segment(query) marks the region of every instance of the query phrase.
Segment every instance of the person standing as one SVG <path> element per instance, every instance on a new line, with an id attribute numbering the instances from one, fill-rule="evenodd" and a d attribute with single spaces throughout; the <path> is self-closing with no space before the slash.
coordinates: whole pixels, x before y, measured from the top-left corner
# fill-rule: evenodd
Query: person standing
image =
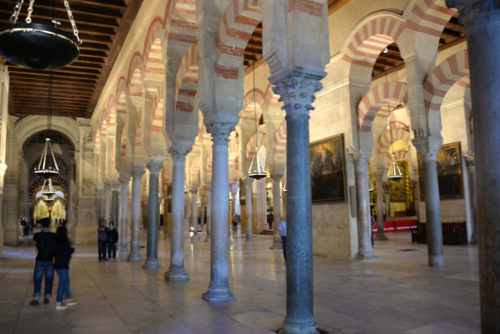
<path id="1" fill-rule="evenodd" d="M 100 227 L 99 227 L 97 231 L 98 233 L 98 253 L 99 261 L 106 261 L 106 248 L 108 237 L 107 229 L 106 224 L 106 220 L 103 220 Z"/>
<path id="2" fill-rule="evenodd" d="M 54 263 L 54 267 L 58 274 L 59 278 L 56 301 L 56 309 L 61 310 L 66 309 L 70 306 L 77 304 L 72 298 L 71 292 L 69 287 L 70 283 L 69 272 L 69 265 L 74 248 L 71 245 L 68 238 L 66 227 L 64 225 L 57 228 L 55 239 L 55 247 L 54 252 L 55 256 Z M 64 303 L 63 301 L 64 294 L 66 296 L 66 300 Z"/>
<path id="3" fill-rule="evenodd" d="M 282 239 L 283 253 L 285 261 L 286 261 L 286 251 L 287 233 L 287 225 L 286 220 L 283 220 L 280 225 L 279 227 L 279 231 L 281 232 Z"/>
<path id="4" fill-rule="evenodd" d="M 107 243 L 108 253 L 108 257 L 109 261 L 111 261 L 111 257 L 113 254 L 113 260 L 116 261 L 116 248 L 118 240 L 118 233 L 116 229 L 114 227 L 114 223 L 110 222 L 108 226 L 108 238 Z"/>
<path id="5" fill-rule="evenodd" d="M 33 280 L 34 284 L 34 298 L 30 303 L 30 305 L 35 306 L 39 305 L 39 298 L 41 294 L 41 284 L 43 276 L 45 275 L 45 286 L 44 303 L 48 304 L 51 296 L 54 276 L 54 268 L 53 263 L 55 240 L 55 234 L 49 230 L 50 222 L 50 218 L 41 218 L 42 231 L 35 233 L 33 238 L 36 242 L 37 252 L 36 261 L 34 271 L 34 276 Z"/>

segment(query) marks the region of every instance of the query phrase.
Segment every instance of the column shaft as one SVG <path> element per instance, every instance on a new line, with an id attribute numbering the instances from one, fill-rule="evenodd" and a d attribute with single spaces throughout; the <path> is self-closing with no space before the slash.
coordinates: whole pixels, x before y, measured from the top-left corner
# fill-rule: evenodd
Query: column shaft
<path id="1" fill-rule="evenodd" d="M 246 245 L 249 246 L 254 246 L 253 239 L 253 208 L 252 193 L 252 189 L 253 179 L 248 177 L 246 179 L 246 212 L 247 222 Z"/>
<path id="2" fill-rule="evenodd" d="M 172 206 L 171 210 L 172 215 L 171 228 L 171 261 L 169 269 L 165 274 L 165 279 L 168 281 L 182 281 L 189 280 L 189 276 L 185 270 L 184 265 L 184 217 L 185 195 L 184 191 L 185 175 L 185 158 L 188 151 L 184 152 L 180 152 L 174 151 L 177 147 L 172 147 L 170 153 L 172 154 L 173 162 Z"/>
<path id="3" fill-rule="evenodd" d="M 228 276 L 228 263 L 229 259 L 228 254 L 229 220 L 229 195 L 227 185 L 229 172 L 228 169 L 228 138 L 230 133 L 234 128 L 234 124 L 224 123 L 209 124 L 207 128 L 212 135 L 213 139 L 212 197 L 212 203 L 211 250 L 211 265 L 210 284 L 207 292 L 203 293 L 202 298 L 209 302 L 213 302 L 231 300 L 236 298 L 229 289 Z"/>
<path id="4" fill-rule="evenodd" d="M 149 213 L 148 215 L 149 221 L 148 225 L 147 246 L 147 255 L 146 260 L 143 266 L 144 269 L 153 270 L 162 268 L 158 261 L 158 242 L 159 220 L 159 200 L 158 196 L 159 192 L 159 172 L 162 167 L 163 159 L 151 159 L 150 163 L 147 166 L 150 172 L 149 175 L 149 196 L 148 209 Z"/>
<path id="5" fill-rule="evenodd" d="M 128 188 L 129 184 L 130 176 L 120 176 L 120 196 L 119 219 L 118 225 L 119 235 L 119 257 L 127 257 L 130 253 L 127 248 L 128 248 L 128 235 L 129 229 L 127 225 L 128 203 Z"/>
<path id="6" fill-rule="evenodd" d="M 373 254 L 373 248 L 371 244 L 371 221 L 370 210 L 369 187 L 369 179 L 368 170 L 369 154 L 360 154 L 355 159 L 356 192 L 357 202 L 358 237 L 358 253 L 356 256 L 357 259 L 367 259 L 376 258 Z"/>
<path id="7" fill-rule="evenodd" d="M 144 173 L 144 167 L 136 166 L 133 171 L 132 192 L 132 224 L 131 247 L 131 251 L 128 257 L 128 261 L 141 261 L 144 259 L 140 253 L 140 230 L 141 208 L 141 195 L 140 193 L 141 179 Z"/>
<path id="8" fill-rule="evenodd" d="M 280 233 L 279 229 L 279 225 L 281 222 L 282 213 L 281 215 L 281 190 L 280 183 L 283 175 L 274 175 L 273 178 L 273 232 L 274 230 L 273 237 L 273 244 L 271 249 L 282 250 L 282 242 Z"/>
<path id="9" fill-rule="evenodd" d="M 376 198 L 377 202 L 377 240 L 387 240 L 387 236 L 385 235 L 384 226 L 384 211 L 383 209 L 384 199 L 383 178 L 385 174 L 385 171 L 381 171 L 383 172 L 377 174 L 376 177 L 377 194 Z"/>
<path id="10" fill-rule="evenodd" d="M 211 238 L 211 228 L 212 214 L 211 216 L 212 209 L 211 211 L 212 205 L 212 198 L 211 187 L 207 187 L 206 192 L 207 190 L 207 195 L 206 214 L 206 237 L 205 242 L 210 242 Z"/>

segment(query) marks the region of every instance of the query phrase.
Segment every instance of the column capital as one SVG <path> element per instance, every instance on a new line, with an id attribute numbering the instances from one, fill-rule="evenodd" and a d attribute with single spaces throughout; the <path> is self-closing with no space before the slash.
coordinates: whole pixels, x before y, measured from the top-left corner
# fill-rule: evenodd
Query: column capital
<path id="1" fill-rule="evenodd" d="M 198 191 L 198 187 L 192 187 L 188 190 L 192 193 L 197 193 Z"/>
<path id="2" fill-rule="evenodd" d="M 298 67 L 293 67 L 271 76 L 268 80 L 274 84 L 273 91 L 276 94 L 280 95 L 279 101 L 284 103 L 282 109 L 286 110 L 288 116 L 309 116 L 309 110 L 315 109 L 312 105 L 315 99 L 314 93 L 322 89 L 322 85 L 319 81 L 326 76 L 326 72 L 317 69 Z"/>
<path id="3" fill-rule="evenodd" d="M 207 130 L 212 136 L 212 141 L 213 139 L 214 144 L 227 144 L 229 141 L 229 136 L 231 132 L 235 130 L 235 124 L 232 122 L 212 122 L 214 123 L 206 124 Z"/>
<path id="4" fill-rule="evenodd" d="M 371 153 L 354 153 L 353 156 L 356 170 L 359 171 L 367 170 L 369 161 L 370 161 L 371 155 Z"/>
<path id="5" fill-rule="evenodd" d="M 144 166 L 134 166 L 132 170 L 132 177 L 136 180 L 141 178 L 145 171 L 144 170 Z"/>
<path id="6" fill-rule="evenodd" d="M 127 184 L 129 183 L 131 176 L 130 174 L 120 174 L 119 177 L 119 181 L 122 185 Z"/>
<path id="7" fill-rule="evenodd" d="M 174 142 L 170 148 L 169 147 L 168 151 L 171 155 L 173 160 L 176 161 L 183 160 L 185 159 L 187 154 L 191 151 L 192 147 L 192 143 Z"/>
<path id="8" fill-rule="evenodd" d="M 163 166 L 163 161 L 166 160 L 162 157 L 153 157 L 151 158 L 150 158 L 147 168 L 149 169 L 150 173 L 159 174 L 160 171 Z"/>
<path id="9" fill-rule="evenodd" d="M 437 154 L 441 148 L 443 141 L 444 140 L 440 137 L 420 136 L 416 136 L 412 141 L 412 142 L 415 147 L 417 151 L 421 156 L 424 161 L 428 161 L 437 160 Z"/>
<path id="10" fill-rule="evenodd" d="M 492 14 L 490 13 L 496 12 L 500 14 L 500 3 L 495 0 L 446 0 L 446 4 L 448 8 L 456 8 L 459 12 L 459 18 L 464 24 L 479 19 L 487 14 Z"/>

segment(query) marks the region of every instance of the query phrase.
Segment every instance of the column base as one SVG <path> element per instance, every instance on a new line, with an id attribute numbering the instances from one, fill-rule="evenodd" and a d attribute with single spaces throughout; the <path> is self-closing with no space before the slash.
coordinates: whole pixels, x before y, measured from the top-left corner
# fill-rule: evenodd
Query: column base
<path id="1" fill-rule="evenodd" d="M 247 236 L 246 243 L 245 245 L 248 247 L 254 247 L 255 245 L 252 238 L 248 238 Z"/>
<path id="2" fill-rule="evenodd" d="M 118 253 L 118 257 L 121 258 L 127 258 L 130 254 L 130 252 L 128 250 L 122 251 L 119 250 Z"/>
<path id="3" fill-rule="evenodd" d="M 368 254 L 364 253 L 358 253 L 355 258 L 355 259 L 360 260 L 364 260 L 375 259 L 379 257 L 377 256 L 376 256 L 372 253 Z"/>
<path id="4" fill-rule="evenodd" d="M 283 334 L 317 334 L 321 333 L 317 330 L 317 327 L 315 323 L 314 324 L 314 319 L 312 319 L 312 324 L 311 326 L 311 321 L 307 321 L 308 324 L 303 323 L 297 324 L 290 324 L 285 318 L 284 328 L 278 333 Z"/>
<path id="5" fill-rule="evenodd" d="M 148 270 L 157 270 L 163 268 L 157 260 L 156 259 L 154 260 L 146 260 L 144 264 L 142 266 L 143 269 Z"/>
<path id="6" fill-rule="evenodd" d="M 144 259 L 141 254 L 137 251 L 132 251 L 129 255 L 127 259 L 128 261 L 133 262 L 143 261 Z"/>
<path id="7" fill-rule="evenodd" d="M 189 280 L 189 274 L 185 271 L 184 267 L 180 267 L 174 266 L 171 265 L 169 269 L 165 274 L 165 280 L 174 282 L 177 281 L 185 281 Z"/>
<path id="8" fill-rule="evenodd" d="M 228 287 L 224 287 L 220 288 L 216 288 L 216 289 L 211 288 L 206 292 L 202 294 L 202 299 L 208 302 L 212 302 L 227 301 L 236 299 L 236 296 L 231 293 Z"/>
<path id="9" fill-rule="evenodd" d="M 388 240 L 387 236 L 384 235 L 386 234 L 377 234 L 376 239 L 376 240 L 380 241 L 384 241 Z"/>
<path id="10" fill-rule="evenodd" d="M 443 255 L 429 255 L 429 266 L 432 267 L 440 268 L 444 267 L 444 262 Z"/>
<path id="11" fill-rule="evenodd" d="M 270 249 L 275 250 L 282 250 L 283 246 L 281 240 L 279 241 L 275 240 L 274 239 L 273 244 Z"/>

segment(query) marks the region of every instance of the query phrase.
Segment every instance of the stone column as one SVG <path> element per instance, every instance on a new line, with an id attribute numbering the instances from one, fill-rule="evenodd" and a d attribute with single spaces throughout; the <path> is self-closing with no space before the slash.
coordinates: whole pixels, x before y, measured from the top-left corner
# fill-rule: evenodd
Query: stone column
<path id="1" fill-rule="evenodd" d="M 118 220 L 118 193 L 119 185 L 116 181 L 112 183 L 112 198 L 111 207 L 112 207 L 110 219 L 115 225 L 116 227 Z"/>
<path id="2" fill-rule="evenodd" d="M 388 239 L 385 234 L 384 227 L 384 216 L 383 212 L 384 196 L 383 181 L 386 171 L 384 170 L 374 172 L 375 176 L 377 189 L 377 193 L 376 197 L 377 201 L 377 240 L 383 241 Z"/>
<path id="3" fill-rule="evenodd" d="M 213 142 L 212 148 L 213 152 L 212 181 L 211 183 L 212 189 L 212 208 L 211 245 L 211 277 L 208 291 L 202 294 L 202 298 L 209 302 L 214 302 L 230 300 L 237 298 L 229 291 L 228 274 L 228 246 L 229 224 L 229 195 L 227 187 L 227 182 L 229 173 L 228 166 L 228 145 L 230 132 L 234 130 L 235 124 L 231 122 L 225 122 L 215 121 L 207 125 L 207 131 L 212 134 Z"/>
<path id="4" fill-rule="evenodd" d="M 464 25 L 468 47 L 472 105 L 474 124 L 474 154 L 476 174 L 476 189 L 478 232 L 481 319 L 482 333 L 500 333 L 500 264 L 500 205 L 500 194 L 498 187 L 500 180 L 500 150 L 498 129 L 500 122 L 500 114 L 497 109 L 500 104 L 500 96 L 498 92 L 500 85 L 498 54 L 500 53 L 500 3 L 496 1 L 458 0 L 452 1 L 448 0 L 446 5 L 458 8 Z"/>
<path id="5" fill-rule="evenodd" d="M 128 235 L 129 230 L 127 224 L 128 202 L 128 190 L 130 178 L 130 175 L 126 174 L 120 174 L 119 180 L 120 184 L 120 199 L 118 228 L 119 236 L 119 241 L 118 254 L 120 258 L 124 258 L 128 257 L 130 253 L 128 250 Z"/>
<path id="6" fill-rule="evenodd" d="M 172 157 L 173 165 L 173 174 L 171 220 L 171 261 L 169 269 L 165 274 L 165 280 L 170 281 L 182 281 L 189 280 L 189 276 L 185 270 L 184 265 L 184 215 L 185 195 L 184 191 L 185 175 L 185 164 L 186 156 L 190 151 L 193 145 L 189 144 L 182 145 L 175 142 L 168 150 Z"/>
<path id="7" fill-rule="evenodd" d="M 282 174 L 272 174 L 273 184 L 273 228 L 274 232 L 273 237 L 273 244 L 271 249 L 280 250 L 282 249 L 282 242 L 280 233 L 279 229 L 279 225 L 281 222 L 281 216 L 282 218 L 281 211 L 281 188 L 280 183 L 283 176 Z"/>
<path id="8" fill-rule="evenodd" d="M 211 216 L 212 210 L 211 211 L 212 205 L 212 199 L 211 186 L 207 186 L 206 188 L 207 196 L 206 215 L 207 220 L 206 223 L 206 235 L 205 242 L 210 242 L 211 238 L 211 234 L 210 232 L 211 228 L 212 214 Z"/>
<path id="9" fill-rule="evenodd" d="M 141 179 L 144 173 L 144 167 L 140 166 L 134 166 L 132 174 L 133 179 L 132 184 L 132 216 L 131 251 L 128 257 L 128 261 L 141 261 L 144 259 L 140 253 L 140 230 L 141 208 Z"/>
<path id="10" fill-rule="evenodd" d="M 194 230 L 193 240 L 199 240 L 198 230 L 198 226 L 197 207 L 197 192 L 198 188 L 194 187 L 193 186 L 190 190 L 192 199 L 192 222 Z"/>
<path id="11" fill-rule="evenodd" d="M 314 93 L 323 87 L 319 82 L 327 73 L 321 70 L 293 67 L 284 71 L 271 76 L 268 80 L 276 86 L 272 90 L 280 96 L 286 110 L 287 132 L 294 135 L 287 136 L 287 179 L 293 182 L 287 182 L 287 200 L 286 204 L 287 220 L 287 243 L 286 280 L 287 284 L 286 317 L 284 323 L 284 333 L 316 333 L 316 326 L 313 314 L 313 278 L 312 215 L 309 134 L 309 110 L 313 110 Z"/>
<path id="12" fill-rule="evenodd" d="M 254 179 L 251 178 L 247 176 L 245 184 L 246 188 L 246 212 L 247 222 L 246 245 L 250 247 L 254 247 L 253 238 L 253 217 L 252 190 L 252 186 Z"/>
<path id="13" fill-rule="evenodd" d="M 205 229 L 205 223 L 206 225 L 205 216 L 205 211 L 206 199 L 206 195 L 202 196 L 201 197 L 201 211 L 200 224 L 202 229 Z"/>
<path id="14" fill-rule="evenodd" d="M 163 157 L 159 157 L 155 158 L 151 158 L 147 167 L 149 171 L 149 188 L 148 219 L 149 217 L 147 240 L 147 254 L 145 262 L 142 267 L 147 270 L 154 270 L 162 268 L 158 261 L 158 249 L 159 215 L 159 200 L 158 196 L 159 192 L 159 174 L 162 167 L 164 159 Z"/>
<path id="15" fill-rule="evenodd" d="M 472 225 L 470 241 L 471 244 L 478 244 L 478 231 L 477 218 L 477 214 L 476 183 L 476 177 L 474 156 L 463 154 L 466 161 L 467 167 L 469 184 L 470 196 L 470 205 L 469 203 L 471 214 L 470 212 L 471 220 L 471 225 Z"/>
<path id="16" fill-rule="evenodd" d="M 444 267 L 443 252 L 443 242 L 441 220 L 441 215 L 439 189 L 437 173 L 437 156 L 442 144 L 442 138 L 416 136 L 412 142 L 423 159 L 424 167 L 425 196 L 427 241 L 428 247 L 428 254 L 429 266 L 434 267 Z"/>
<path id="17" fill-rule="evenodd" d="M 371 224 L 370 209 L 368 165 L 370 158 L 370 154 L 366 153 L 358 153 L 354 155 L 355 168 L 356 188 L 357 210 L 358 232 L 358 252 L 356 256 L 357 259 L 371 259 L 376 258 L 373 254 L 373 248 L 371 244 Z"/>
<path id="18" fill-rule="evenodd" d="M 108 222 L 111 221 L 111 210 L 112 212 L 111 205 L 112 205 L 111 201 L 112 193 L 112 188 L 110 183 L 106 182 L 103 186 L 104 194 L 104 217 Z"/>

